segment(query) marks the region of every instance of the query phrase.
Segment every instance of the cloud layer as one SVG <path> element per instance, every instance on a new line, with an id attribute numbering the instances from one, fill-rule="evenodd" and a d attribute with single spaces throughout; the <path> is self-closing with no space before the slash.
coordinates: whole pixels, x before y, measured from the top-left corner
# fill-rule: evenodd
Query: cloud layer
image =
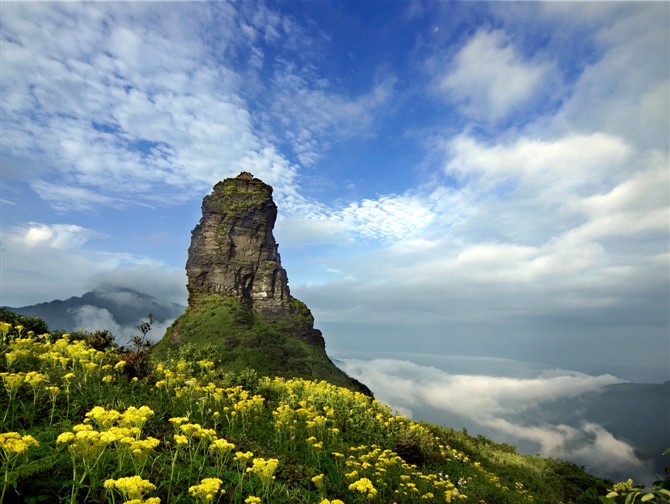
<path id="1" fill-rule="evenodd" d="M 641 460 L 630 443 L 617 438 L 603 426 L 583 417 L 574 418 L 570 424 L 539 421 L 533 416 L 540 407 L 568 398 L 574 398 L 590 392 L 599 392 L 604 386 L 622 382 L 611 375 L 592 376 L 579 373 L 556 370 L 525 378 L 512 378 L 484 375 L 451 374 L 436 368 L 418 365 L 408 361 L 388 359 L 370 360 L 347 360 L 339 364 L 348 373 L 370 386 L 377 398 L 400 412 L 416 419 L 436 422 L 457 429 L 464 427 L 472 434 L 482 433 L 496 441 L 514 444 L 524 452 L 568 460 L 584 466 L 592 473 L 617 480 L 633 476 L 638 481 L 651 482 L 659 476 L 651 461 Z"/>

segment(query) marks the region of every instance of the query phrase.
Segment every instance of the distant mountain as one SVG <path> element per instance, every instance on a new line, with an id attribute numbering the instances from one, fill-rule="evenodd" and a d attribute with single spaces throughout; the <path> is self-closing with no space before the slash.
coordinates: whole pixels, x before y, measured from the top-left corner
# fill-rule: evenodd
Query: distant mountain
<path id="1" fill-rule="evenodd" d="M 23 307 L 4 307 L 8 310 L 26 316 L 38 317 L 45 321 L 52 332 L 57 330 L 72 331 L 80 329 L 97 330 L 108 329 L 121 341 L 134 331 L 136 326 L 151 313 L 155 322 L 155 329 L 168 325 L 185 311 L 184 306 L 129 289 L 114 287 L 102 287 L 79 296 L 63 300 L 56 300 Z M 154 331 L 154 340 L 163 335 Z"/>

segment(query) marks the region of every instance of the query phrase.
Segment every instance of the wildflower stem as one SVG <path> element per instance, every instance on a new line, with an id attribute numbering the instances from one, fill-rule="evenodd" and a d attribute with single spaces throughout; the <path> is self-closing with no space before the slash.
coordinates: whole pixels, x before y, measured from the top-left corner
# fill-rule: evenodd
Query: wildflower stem
<path id="1" fill-rule="evenodd" d="M 169 504 L 171 495 L 172 493 L 172 487 L 173 481 L 176 462 L 178 456 L 179 450 L 179 445 L 177 445 L 172 461 L 171 468 L 169 485 L 168 486 L 167 503 Z"/>
<path id="2" fill-rule="evenodd" d="M 9 466 L 5 471 L 3 485 L 2 492 L 0 495 L 0 503 L 4 502 L 4 498 L 8 484 L 9 484 Z"/>

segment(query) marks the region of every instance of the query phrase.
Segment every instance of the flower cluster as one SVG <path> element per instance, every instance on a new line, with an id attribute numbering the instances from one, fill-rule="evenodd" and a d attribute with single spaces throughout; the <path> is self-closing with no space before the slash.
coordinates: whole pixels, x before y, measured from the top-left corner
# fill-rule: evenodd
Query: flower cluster
<path id="1" fill-rule="evenodd" d="M 129 453 L 135 471 L 142 471 L 148 457 L 160 444 L 160 440 L 152 437 L 141 439 L 141 431 L 144 424 L 155 413 L 145 405 L 139 408 L 132 406 L 121 412 L 112 409 L 108 410 L 97 405 L 87 413 L 84 423 L 75 425 L 71 432 L 60 433 L 55 443 L 66 445 L 74 458 L 82 460 L 85 471 L 89 471 L 93 468 L 108 445 L 115 443 L 120 463 L 124 460 L 124 453 Z M 94 429 L 93 422 L 99 430 Z"/>
<path id="2" fill-rule="evenodd" d="M 37 446 L 39 445 L 38 441 L 31 435 L 23 435 L 23 436 L 16 432 L 11 432 L 7 433 L 0 433 L 0 450 L 2 450 L 4 459 L 8 459 L 16 454 L 25 454 L 30 447 Z"/>
<path id="3" fill-rule="evenodd" d="M 279 460 L 275 458 L 266 459 L 262 458 L 254 458 L 251 467 L 247 468 L 247 472 L 253 473 L 265 485 L 275 479 L 274 473 L 278 466 Z"/>
<path id="4" fill-rule="evenodd" d="M 160 504 L 160 498 L 155 497 L 144 499 L 144 494 L 155 490 L 156 486 L 149 481 L 141 478 L 140 476 L 123 477 L 118 479 L 107 479 L 104 483 L 104 488 L 108 490 L 116 489 L 127 499 L 126 504 L 132 503 L 135 504 Z"/>
<path id="5" fill-rule="evenodd" d="M 200 483 L 200 484 L 189 487 L 189 493 L 200 502 L 204 504 L 208 504 L 212 502 L 219 491 L 222 481 L 220 478 L 204 478 Z M 221 493 L 226 492 L 221 489 Z"/>
<path id="6" fill-rule="evenodd" d="M 370 499 L 374 499 L 377 495 L 377 491 L 370 480 L 366 478 L 362 478 L 349 485 L 349 490 L 359 492 L 366 495 Z"/>

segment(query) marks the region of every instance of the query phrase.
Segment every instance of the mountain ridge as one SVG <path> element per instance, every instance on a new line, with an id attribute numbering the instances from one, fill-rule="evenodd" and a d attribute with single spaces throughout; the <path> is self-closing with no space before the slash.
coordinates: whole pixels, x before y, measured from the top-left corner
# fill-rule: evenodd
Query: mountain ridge
<path id="1" fill-rule="evenodd" d="M 72 296 L 64 300 L 58 299 L 21 307 L 2 307 L 5 309 L 21 315 L 41 318 L 48 326 L 51 331 L 58 330 L 71 332 L 85 328 L 93 330 L 100 329 L 109 329 L 105 327 L 87 327 L 81 324 L 82 320 L 86 316 L 80 312 L 86 307 L 92 307 L 109 312 L 113 320 L 120 326 L 134 326 L 150 313 L 158 324 L 175 319 L 185 310 L 185 306 L 165 300 L 128 288 L 112 286 L 100 286 L 79 296 Z"/>

